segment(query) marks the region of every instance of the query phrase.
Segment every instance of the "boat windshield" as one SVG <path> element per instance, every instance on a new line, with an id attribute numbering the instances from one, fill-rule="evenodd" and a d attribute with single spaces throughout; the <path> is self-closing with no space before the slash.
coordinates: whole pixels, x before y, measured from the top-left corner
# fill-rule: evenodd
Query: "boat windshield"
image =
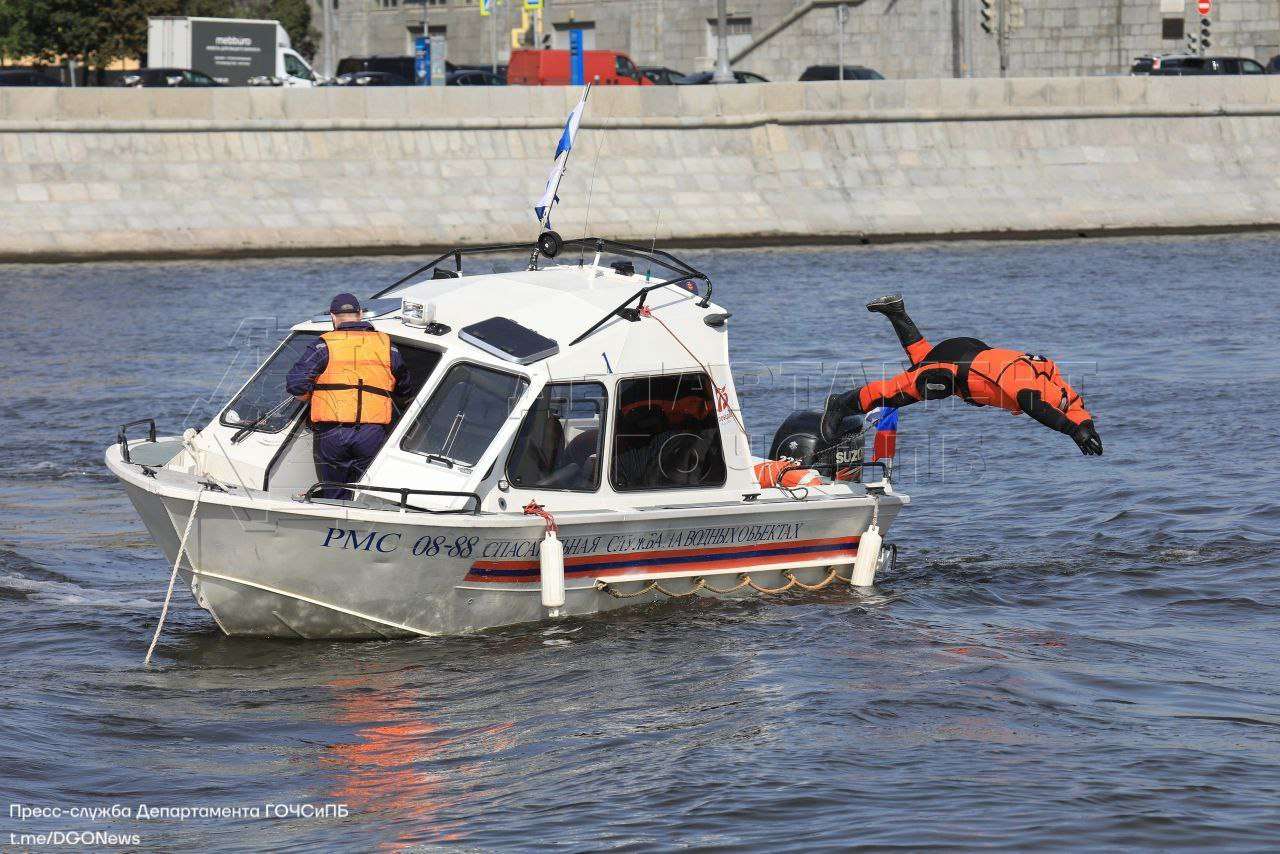
<path id="1" fill-rule="evenodd" d="M 264 364 L 224 411 L 220 421 L 224 426 L 240 428 L 250 427 L 254 430 L 270 433 L 278 432 L 293 421 L 305 403 L 289 395 L 285 388 L 286 375 L 301 356 L 304 350 L 320 334 L 315 332 L 292 333 L 270 359 Z"/>
<path id="2" fill-rule="evenodd" d="M 528 381 L 522 377 L 475 365 L 463 363 L 452 366 L 401 440 L 401 449 L 439 460 L 447 464 L 474 465 L 484 453 L 528 387 Z"/>

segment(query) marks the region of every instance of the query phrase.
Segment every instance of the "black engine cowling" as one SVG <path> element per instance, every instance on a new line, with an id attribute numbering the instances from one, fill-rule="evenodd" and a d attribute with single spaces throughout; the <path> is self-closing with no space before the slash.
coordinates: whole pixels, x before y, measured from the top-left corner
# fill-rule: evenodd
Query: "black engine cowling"
<path id="1" fill-rule="evenodd" d="M 769 459 L 776 460 L 785 457 L 799 460 L 804 466 L 815 469 L 823 476 L 833 480 L 860 481 L 864 462 L 865 424 L 860 416 L 853 416 L 841 422 L 839 435 L 833 445 L 828 446 L 822 439 L 819 432 L 821 413 L 814 411 L 795 411 L 786 419 L 776 432 L 769 453 Z"/>

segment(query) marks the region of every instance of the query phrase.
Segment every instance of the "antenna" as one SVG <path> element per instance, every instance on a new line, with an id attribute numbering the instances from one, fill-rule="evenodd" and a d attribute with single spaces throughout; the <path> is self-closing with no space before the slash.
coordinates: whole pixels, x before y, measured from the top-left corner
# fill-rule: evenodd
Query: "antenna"
<path id="1" fill-rule="evenodd" d="M 584 224 L 584 237 L 590 237 L 589 223 L 594 186 L 600 160 L 607 138 L 607 134 L 602 134 L 600 144 L 597 148 L 589 189 Z M 602 130 L 606 130 L 611 119 L 616 102 L 615 98 L 610 100 L 609 111 L 603 124 Z M 580 246 L 580 265 L 582 260 L 583 247 Z"/>
<path id="2" fill-rule="evenodd" d="M 660 226 L 663 210 L 659 209 L 655 224 L 650 253 L 652 254 L 656 247 L 656 239 Z M 646 270 L 646 282 L 650 280 L 651 268 L 652 262 L 650 258 L 650 265 Z"/>

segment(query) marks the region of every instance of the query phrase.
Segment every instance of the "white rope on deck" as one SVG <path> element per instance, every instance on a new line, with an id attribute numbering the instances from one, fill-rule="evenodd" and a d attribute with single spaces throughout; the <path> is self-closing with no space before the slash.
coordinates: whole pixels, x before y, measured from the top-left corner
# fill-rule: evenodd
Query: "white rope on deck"
<path id="1" fill-rule="evenodd" d="M 156 647 L 167 616 L 180 564 L 184 555 L 189 535 L 202 497 L 206 488 L 202 486 L 195 498 L 184 530 L 180 540 L 180 544 L 172 570 L 160 618 L 144 660 L 144 666 L 149 666 L 153 654 Z"/>

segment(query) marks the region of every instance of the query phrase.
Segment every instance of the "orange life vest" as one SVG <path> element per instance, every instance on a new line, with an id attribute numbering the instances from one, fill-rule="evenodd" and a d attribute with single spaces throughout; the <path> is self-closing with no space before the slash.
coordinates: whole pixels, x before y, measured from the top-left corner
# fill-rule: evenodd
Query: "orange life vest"
<path id="1" fill-rule="evenodd" d="M 320 335 L 328 349 L 327 367 L 317 378 L 311 398 L 310 416 L 313 422 L 353 424 L 389 424 L 392 419 L 392 393 L 396 387 L 391 368 L 391 342 L 389 336 L 380 332 L 365 330 L 335 330 Z"/>

